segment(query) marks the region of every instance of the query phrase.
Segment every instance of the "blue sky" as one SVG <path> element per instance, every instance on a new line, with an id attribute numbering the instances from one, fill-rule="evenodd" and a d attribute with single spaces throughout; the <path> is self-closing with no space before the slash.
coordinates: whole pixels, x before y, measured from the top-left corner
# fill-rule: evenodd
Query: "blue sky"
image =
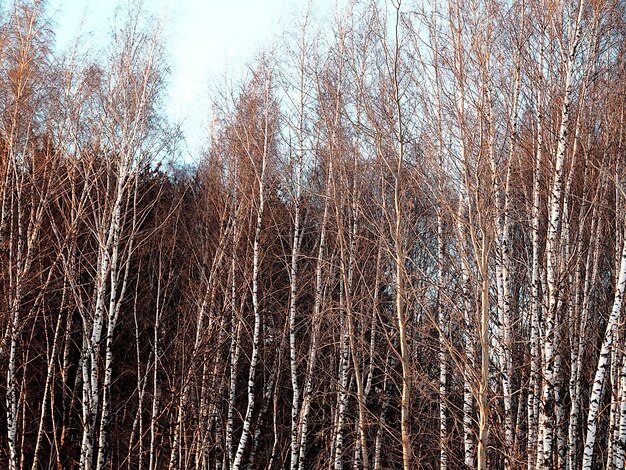
<path id="1" fill-rule="evenodd" d="M 235 81 L 245 71 L 245 67 L 260 48 L 280 39 L 306 7 L 308 0 L 144 0 L 144 8 L 158 17 L 165 19 L 165 41 L 170 57 L 171 68 L 168 113 L 173 120 L 182 122 L 190 150 L 193 155 L 204 140 L 206 127 L 209 120 L 209 90 L 212 83 L 223 81 L 226 74 Z M 96 44 L 105 42 L 119 2 L 115 0 L 48 0 L 48 11 L 56 25 L 58 47 L 64 47 L 80 33 Z M 335 0 L 313 0 L 314 11 L 322 16 L 329 15 L 334 10 Z"/>

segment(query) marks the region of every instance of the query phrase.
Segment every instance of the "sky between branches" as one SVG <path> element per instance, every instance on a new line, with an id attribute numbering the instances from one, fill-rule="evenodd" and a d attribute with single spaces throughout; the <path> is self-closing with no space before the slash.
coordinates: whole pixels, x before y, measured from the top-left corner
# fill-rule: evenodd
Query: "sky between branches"
<path id="1" fill-rule="evenodd" d="M 174 122 L 180 122 L 187 141 L 187 147 L 182 156 L 191 162 L 198 154 L 197 150 L 204 144 L 207 134 L 207 126 L 210 119 L 210 88 L 227 79 L 235 81 L 245 73 L 247 66 L 263 46 L 268 46 L 282 37 L 301 12 L 307 8 L 308 0 L 144 0 L 143 5 L 145 10 L 157 18 L 164 19 L 164 38 L 171 70 L 167 107 L 167 113 Z M 115 19 L 116 10 L 124 0 L 49 0 L 47 10 L 55 27 L 58 48 L 65 48 L 79 35 L 87 42 L 94 45 L 105 44 Z M 331 15 L 335 10 L 336 0 L 312 0 L 312 8 L 317 16 Z"/>

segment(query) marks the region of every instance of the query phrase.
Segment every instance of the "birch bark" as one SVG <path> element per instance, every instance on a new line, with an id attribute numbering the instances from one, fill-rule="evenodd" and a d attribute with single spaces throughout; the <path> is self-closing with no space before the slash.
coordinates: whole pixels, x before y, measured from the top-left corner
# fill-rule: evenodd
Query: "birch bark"
<path id="1" fill-rule="evenodd" d="M 270 88 L 269 77 L 265 77 L 263 92 L 264 105 L 263 112 L 263 143 L 260 167 L 256 176 L 258 187 L 258 202 L 253 250 L 252 295 L 252 300 L 254 316 L 254 325 L 252 343 L 252 352 L 250 362 L 248 378 L 248 401 L 244 418 L 242 431 L 232 465 L 230 470 L 239 470 L 242 464 L 244 453 L 250 437 L 252 422 L 252 416 L 255 405 L 256 394 L 255 389 L 255 382 L 260 353 L 259 353 L 261 338 L 261 314 L 259 292 L 260 247 L 265 199 L 266 172 L 269 155 L 270 134 L 269 121 Z"/>
<path id="2" fill-rule="evenodd" d="M 544 348 L 545 358 L 540 427 L 543 434 L 543 453 L 538 464 L 546 468 L 552 468 L 553 462 L 553 435 L 555 423 L 555 386 L 561 372 L 555 368 L 555 363 L 558 334 L 557 329 L 558 322 L 559 284 L 559 262 L 558 249 L 561 220 L 561 203 L 563 184 L 563 171 L 571 111 L 571 105 L 574 67 L 582 37 L 582 16 L 584 8 L 584 1 L 580 0 L 574 31 L 568 52 L 565 75 L 564 95 L 561 113 L 552 185 L 550 193 L 549 208 L 549 215 L 546 246 L 546 277 L 548 300 L 545 325 L 545 335 Z"/>
<path id="3" fill-rule="evenodd" d="M 626 241 L 622 249 L 620 266 L 615 287 L 615 292 L 613 304 L 604 336 L 592 387 L 587 418 L 587 432 L 583 456 L 582 465 L 582 470 L 589 470 L 592 468 L 594 449 L 596 439 L 598 422 L 597 422 L 599 406 L 604 385 L 604 380 L 608 369 L 611 350 L 614 338 L 614 334 L 615 328 L 619 321 L 623 298 L 626 285 Z"/>

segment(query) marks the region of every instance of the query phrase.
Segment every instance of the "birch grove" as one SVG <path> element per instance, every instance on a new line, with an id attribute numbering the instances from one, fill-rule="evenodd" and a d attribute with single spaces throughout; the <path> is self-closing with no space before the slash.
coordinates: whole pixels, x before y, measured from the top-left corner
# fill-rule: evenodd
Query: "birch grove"
<path id="1" fill-rule="evenodd" d="M 106 45 L 88 48 L 79 39 L 62 50 L 54 44 L 54 13 L 40 0 L 0 2 L 0 464 L 9 469 L 329 469 L 623 469 L 626 458 L 626 364 L 623 302 L 626 286 L 626 3 L 622 0 L 367 0 L 338 5 L 331 16 L 321 18 L 313 0 L 278 41 L 260 50 L 242 75 L 212 87 L 206 139 L 190 165 L 182 162 L 183 137 L 166 108 L 170 63 L 162 23 L 134 4 L 121 8 Z"/>

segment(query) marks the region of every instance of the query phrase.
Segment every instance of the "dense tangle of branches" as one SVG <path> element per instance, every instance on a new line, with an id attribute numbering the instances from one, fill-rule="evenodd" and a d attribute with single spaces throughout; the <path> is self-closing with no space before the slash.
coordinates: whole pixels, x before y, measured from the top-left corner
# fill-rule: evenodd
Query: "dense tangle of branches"
<path id="1" fill-rule="evenodd" d="M 335 468 L 624 469 L 626 447 L 626 332 L 622 304 L 626 280 L 625 200 L 626 4 L 620 0 L 432 0 L 411 3 L 353 2 L 332 22 L 317 23 L 313 10 L 302 14 L 289 39 L 255 61 L 240 83 L 215 93 L 210 137 L 196 167 L 184 167 L 176 160 L 178 135 L 162 107 L 167 70 L 160 33 L 134 9 L 115 28 L 109 47 L 99 52 L 55 51 L 53 32 L 41 1 L 16 1 L 3 8 L 0 32 L 0 464 L 4 468 L 154 469 Z"/>

